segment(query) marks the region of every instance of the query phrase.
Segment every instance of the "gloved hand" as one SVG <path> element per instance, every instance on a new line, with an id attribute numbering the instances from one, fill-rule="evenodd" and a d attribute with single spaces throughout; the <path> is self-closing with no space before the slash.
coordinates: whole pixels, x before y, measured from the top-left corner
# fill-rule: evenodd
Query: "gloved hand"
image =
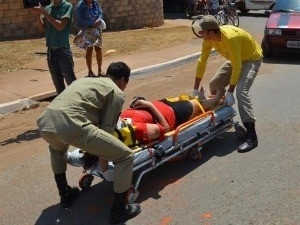
<path id="1" fill-rule="evenodd" d="M 198 89 L 193 89 L 192 95 L 194 95 L 191 97 L 196 97 L 200 95 L 200 93 Z"/>
<path id="2" fill-rule="evenodd" d="M 225 102 L 227 105 L 231 105 L 230 106 L 235 104 L 235 99 L 232 92 L 227 92 L 225 96 Z"/>
<path id="3" fill-rule="evenodd" d="M 64 156 L 65 159 L 67 163 L 75 167 L 83 167 L 84 163 L 83 157 L 84 159 L 84 154 L 81 149 L 75 149 L 74 151 L 65 153 Z"/>
<path id="4" fill-rule="evenodd" d="M 110 181 L 110 182 L 114 180 L 113 170 L 109 170 L 109 168 L 107 171 L 103 172 L 100 170 L 103 176 L 106 181 Z"/>

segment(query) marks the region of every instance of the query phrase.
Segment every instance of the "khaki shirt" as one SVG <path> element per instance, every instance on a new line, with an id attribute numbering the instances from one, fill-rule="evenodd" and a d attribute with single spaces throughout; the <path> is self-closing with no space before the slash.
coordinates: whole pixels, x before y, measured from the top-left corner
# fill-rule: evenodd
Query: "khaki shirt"
<path id="1" fill-rule="evenodd" d="M 56 133 L 60 133 L 66 135 L 73 135 L 80 134 L 82 128 L 91 124 L 97 126 L 107 132 L 113 133 L 114 128 L 125 101 L 125 97 L 123 92 L 118 87 L 109 77 L 102 77 L 100 78 L 82 78 L 75 81 L 70 85 L 59 95 L 54 99 L 39 118 L 37 121 L 40 131 L 44 131 Z"/>

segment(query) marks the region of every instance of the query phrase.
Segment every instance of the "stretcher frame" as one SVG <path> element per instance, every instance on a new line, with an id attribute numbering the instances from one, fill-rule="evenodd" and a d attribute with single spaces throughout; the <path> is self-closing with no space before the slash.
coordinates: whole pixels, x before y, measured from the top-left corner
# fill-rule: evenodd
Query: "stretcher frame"
<path id="1" fill-rule="evenodd" d="M 165 134 L 165 139 L 160 142 L 138 147 L 133 149 L 134 153 L 134 159 L 133 172 L 136 177 L 135 181 L 129 191 L 127 199 L 129 203 L 135 202 L 139 194 L 138 189 L 141 180 L 144 175 L 160 166 L 166 162 L 179 157 L 183 158 L 188 157 L 193 160 L 200 160 L 201 156 L 201 150 L 203 149 L 203 145 L 217 136 L 225 132 L 233 127 L 235 128 L 235 133 L 238 138 L 244 138 L 245 134 L 245 129 L 241 126 L 240 126 L 238 121 L 234 121 L 232 117 L 236 116 L 236 112 L 234 108 L 225 104 L 214 109 L 214 111 L 208 111 L 180 125 L 174 130 Z M 89 189 L 95 176 L 103 178 L 101 174 L 97 171 L 93 169 L 87 171 L 81 178 L 78 185 L 84 190 Z M 113 169 L 113 164 L 109 163 L 110 169 Z M 148 157 L 142 153 L 146 151 L 148 153 Z"/>

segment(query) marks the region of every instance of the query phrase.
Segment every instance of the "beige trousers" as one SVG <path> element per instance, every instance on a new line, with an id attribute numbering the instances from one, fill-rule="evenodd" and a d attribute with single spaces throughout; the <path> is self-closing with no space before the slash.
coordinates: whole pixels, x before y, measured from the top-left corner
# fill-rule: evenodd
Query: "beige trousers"
<path id="1" fill-rule="evenodd" d="M 100 156 L 109 161 L 114 162 L 114 191 L 118 193 L 122 193 L 128 190 L 131 185 L 133 169 L 133 154 L 132 150 L 112 135 L 100 129 L 93 125 L 89 125 L 83 128 L 79 128 L 76 133 L 74 130 L 74 135 L 64 136 L 63 134 L 41 131 L 41 135 L 45 141 L 49 143 L 52 170 L 55 174 L 59 174 L 65 172 L 67 168 L 66 161 L 63 156 L 67 152 L 69 144 L 82 149 L 95 156 Z"/>
<path id="2" fill-rule="evenodd" d="M 256 76 L 261 65 L 261 59 L 256 61 L 244 61 L 242 64 L 241 75 L 239 80 L 235 88 L 239 114 L 242 122 L 255 122 L 256 118 L 255 118 L 253 110 L 251 101 L 249 96 L 249 92 L 252 85 Z M 219 88 L 224 88 L 228 86 L 230 82 L 230 79 L 232 70 L 231 66 L 231 62 L 229 60 L 224 63 L 211 80 L 209 84 L 211 94 L 215 94 Z"/>

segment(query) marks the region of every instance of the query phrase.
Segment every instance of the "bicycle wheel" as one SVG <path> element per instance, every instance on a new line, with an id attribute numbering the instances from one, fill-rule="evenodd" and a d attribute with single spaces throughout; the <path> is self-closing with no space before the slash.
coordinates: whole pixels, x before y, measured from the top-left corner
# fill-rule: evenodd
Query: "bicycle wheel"
<path id="1" fill-rule="evenodd" d="M 220 23 L 221 25 L 225 25 L 230 24 L 230 19 L 228 15 L 224 13 L 223 12 L 220 16 Z"/>
<path id="2" fill-rule="evenodd" d="M 185 15 L 189 18 L 191 18 L 193 15 L 193 9 L 194 7 L 192 2 L 190 1 L 192 0 L 185 0 L 184 3 L 184 9 Z"/>
<path id="3" fill-rule="evenodd" d="M 233 11 L 230 15 L 231 21 L 232 19 L 232 24 L 237 27 L 239 26 L 239 16 L 237 12 L 235 11 Z"/>
<path id="4" fill-rule="evenodd" d="M 193 19 L 192 24 L 192 30 L 195 36 L 199 38 L 203 38 L 202 37 L 199 33 L 199 25 L 200 21 L 203 17 L 203 15 L 198 15 L 200 16 L 197 16 Z"/>

